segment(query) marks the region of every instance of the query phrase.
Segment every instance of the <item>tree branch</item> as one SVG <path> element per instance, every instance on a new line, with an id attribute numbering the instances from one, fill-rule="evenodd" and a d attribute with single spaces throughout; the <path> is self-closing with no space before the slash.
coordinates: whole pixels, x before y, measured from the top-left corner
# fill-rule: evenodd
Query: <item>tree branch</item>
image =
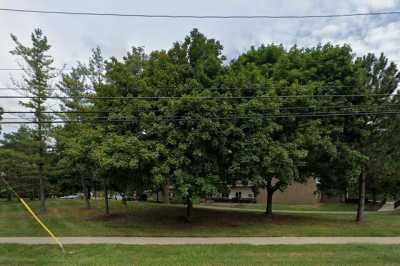
<path id="1" fill-rule="evenodd" d="M 280 188 L 281 186 L 285 185 L 285 183 L 281 181 L 279 181 L 273 186 L 272 187 L 272 191 L 274 192 Z"/>

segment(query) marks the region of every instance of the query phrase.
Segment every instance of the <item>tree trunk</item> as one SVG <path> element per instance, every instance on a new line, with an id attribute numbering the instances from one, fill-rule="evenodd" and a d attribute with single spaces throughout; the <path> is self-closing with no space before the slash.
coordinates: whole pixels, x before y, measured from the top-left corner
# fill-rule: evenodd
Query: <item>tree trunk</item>
<path id="1" fill-rule="evenodd" d="M 376 191 L 375 188 L 372 192 L 372 196 L 374 205 L 378 204 L 377 203 Z"/>
<path id="2" fill-rule="evenodd" d="M 7 201 L 10 201 L 8 202 L 12 201 L 12 193 L 10 190 L 7 194 Z"/>
<path id="3" fill-rule="evenodd" d="M 364 219 L 365 200 L 366 186 L 366 178 L 364 169 L 362 169 L 362 170 L 359 177 L 359 199 L 357 212 L 357 216 L 356 220 L 358 223 L 362 223 Z"/>
<path id="4" fill-rule="evenodd" d="M 89 191 L 88 187 L 86 187 L 86 191 L 84 197 L 85 197 L 86 207 L 87 209 L 91 209 L 90 196 L 90 189 Z"/>
<path id="5" fill-rule="evenodd" d="M 40 148 L 40 153 L 39 172 L 39 187 L 40 203 L 40 207 L 39 212 L 42 213 L 46 213 L 47 211 L 46 204 L 45 185 L 44 175 L 43 162 L 43 156 L 44 150 L 43 152 L 43 147 Z M 43 145 L 41 143 L 40 146 L 42 146 Z"/>
<path id="6" fill-rule="evenodd" d="M 169 194 L 169 183 L 167 180 L 166 184 L 163 185 L 163 201 L 165 204 L 169 204 L 170 203 Z"/>
<path id="7" fill-rule="evenodd" d="M 39 149 L 39 161 L 38 168 L 40 192 L 40 207 L 39 212 L 41 213 L 45 213 L 47 212 L 46 203 L 45 186 L 44 173 L 44 154 L 45 150 L 43 136 L 41 121 L 41 114 L 39 111 L 38 118 L 38 122 L 39 121 L 38 125 L 38 129 Z M 40 103 L 39 105 L 39 110 L 40 108 Z"/>
<path id="8" fill-rule="evenodd" d="M 40 207 L 39 212 L 42 213 L 46 213 L 47 211 L 46 204 L 46 200 L 45 189 L 44 180 L 43 176 L 40 176 Z M 39 168 L 41 168 L 40 165 Z M 41 172 L 40 170 L 39 172 Z"/>
<path id="9" fill-rule="evenodd" d="M 91 190 L 92 190 L 91 186 L 86 185 L 87 189 L 87 196 L 88 200 L 91 200 Z"/>
<path id="10" fill-rule="evenodd" d="M 192 200 L 190 196 L 187 197 L 186 210 L 186 221 L 190 223 L 191 222 L 192 214 L 193 204 Z"/>
<path id="11" fill-rule="evenodd" d="M 127 202 L 127 198 L 125 192 L 122 196 L 122 203 L 126 209 L 128 207 Z"/>
<path id="12" fill-rule="evenodd" d="M 97 199 L 97 191 L 95 183 L 93 187 L 94 193 L 94 198 L 96 202 Z"/>
<path id="13" fill-rule="evenodd" d="M 34 201 L 35 197 L 35 191 L 33 188 L 30 194 L 30 200 L 33 201 Z"/>
<path id="14" fill-rule="evenodd" d="M 90 209 L 91 208 L 90 201 L 90 192 L 87 186 L 83 177 L 81 177 L 81 182 L 82 188 L 84 195 L 85 204 L 87 209 Z"/>
<path id="15" fill-rule="evenodd" d="M 272 188 L 271 182 L 268 182 L 267 189 L 266 187 L 267 194 L 267 198 L 266 215 L 268 216 L 272 216 L 272 204 L 273 194 L 274 192 Z"/>
<path id="16" fill-rule="evenodd" d="M 105 179 L 104 184 L 104 193 L 105 209 L 105 214 L 108 215 L 110 214 L 109 205 L 109 201 L 108 197 L 109 199 L 108 187 Z"/>
<path id="17" fill-rule="evenodd" d="M 41 121 L 42 115 L 40 111 L 41 105 L 40 101 L 39 103 L 39 107 L 38 122 L 38 129 L 39 149 L 39 163 L 38 165 L 39 183 L 40 207 L 39 212 L 41 213 L 45 213 L 47 212 L 46 205 L 46 194 L 45 190 L 44 169 L 44 152 L 45 152 L 43 136 L 42 127 Z"/>

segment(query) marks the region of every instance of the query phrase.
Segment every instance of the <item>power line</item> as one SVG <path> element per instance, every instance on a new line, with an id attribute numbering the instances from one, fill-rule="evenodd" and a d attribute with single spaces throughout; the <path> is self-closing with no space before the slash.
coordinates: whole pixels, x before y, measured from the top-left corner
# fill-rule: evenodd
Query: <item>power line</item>
<path id="1" fill-rule="evenodd" d="M 310 61 L 306 61 L 301 63 L 301 66 L 305 67 L 316 66 L 323 65 L 321 66 L 328 65 L 338 65 L 342 64 L 342 62 L 334 61 L 326 61 L 318 62 Z M 0 67 L 0 71 L 21 71 L 25 70 L 24 68 L 10 67 Z M 287 61 L 282 61 L 278 59 L 278 60 L 274 62 L 269 62 L 269 64 L 283 63 L 287 64 L 288 63 L 296 65 L 298 62 L 293 61 L 285 62 Z M 64 68 L 60 67 L 56 67 L 55 70 L 59 70 L 66 71 L 71 70 L 74 68 L 68 67 Z M 400 59 L 394 59 L 386 58 L 389 64 L 390 62 L 399 63 Z M 338 60 L 335 58 L 328 58 L 324 60 Z M 353 60 L 352 63 L 356 63 Z"/>
<path id="2" fill-rule="evenodd" d="M 27 88 L 23 88 L 11 87 L 0 87 L 0 91 L 31 91 Z M 61 90 L 57 89 L 56 89 L 49 88 L 45 90 L 52 91 L 58 91 L 62 92 Z"/>
<path id="3" fill-rule="evenodd" d="M 296 87 L 314 87 L 323 89 L 324 88 L 353 88 L 356 86 L 352 85 L 333 85 L 325 84 L 321 85 L 315 84 L 293 84 L 292 86 L 268 85 L 261 87 L 215 87 L 197 88 L 177 87 L 176 86 L 172 87 L 165 86 L 161 87 L 159 87 L 143 88 L 146 89 L 158 90 L 167 89 L 191 89 L 212 90 L 243 90 L 258 89 L 271 88 L 288 89 Z M 0 90 L 21 90 L 25 91 L 30 89 L 27 87 L 0 87 Z M 142 88 L 122 88 L 125 89 L 144 89 Z M 55 90 L 62 91 L 59 89 L 54 89 L 50 88 L 47 90 Z"/>
<path id="4" fill-rule="evenodd" d="M 271 85 L 267 85 L 260 87 L 212 87 L 198 88 L 178 87 L 174 86 L 169 87 L 167 86 L 159 87 L 141 88 L 137 87 L 133 88 L 122 88 L 122 90 L 162 90 L 171 89 L 190 90 L 190 89 L 194 90 L 198 90 L 207 91 L 205 90 L 214 91 L 241 91 L 252 90 L 269 89 L 267 88 L 274 89 L 288 89 L 299 88 L 312 87 L 320 89 L 345 88 L 354 88 L 354 85 L 339 85 L 331 84 L 333 85 L 325 84 L 293 84 L 289 86 L 284 84 L 283 86 L 270 84 Z M 0 91 L 30 91 L 29 87 L 0 87 Z M 48 88 L 47 91 L 56 91 L 64 93 L 61 89 L 57 88 Z M 88 91 L 94 93 L 93 89 L 88 89 Z M 92 96 L 76 96 L 79 97 L 94 97 Z"/>
<path id="5" fill-rule="evenodd" d="M 0 68 L 0 71 L 23 71 L 26 69 L 20 68 Z M 64 71 L 71 70 L 68 68 L 56 68 L 53 70 Z"/>
<path id="6" fill-rule="evenodd" d="M 113 111 L 43 111 L 40 113 L 47 114 L 66 114 L 70 113 L 75 114 L 83 114 L 102 113 L 109 113 Z M 2 114 L 34 114 L 37 112 L 31 111 L 2 111 L 4 112 L 0 112 Z"/>
<path id="7" fill-rule="evenodd" d="M 201 118 L 185 117 L 184 118 L 170 117 L 171 118 L 165 117 L 160 118 L 158 117 L 152 119 L 162 121 L 197 121 L 205 119 L 216 120 L 235 120 L 240 119 L 263 118 L 292 118 L 299 117 L 297 118 L 305 117 L 303 118 L 312 117 L 319 117 L 324 118 L 324 117 L 347 116 L 360 116 L 383 115 L 393 115 L 400 114 L 400 111 L 383 111 L 378 112 L 347 112 L 312 113 L 275 114 L 267 115 L 260 115 L 256 118 L 254 115 L 250 116 L 241 116 L 219 117 L 205 117 Z M 128 119 L 124 119 L 118 118 L 120 119 L 98 120 L 91 120 L 87 119 L 87 121 L 83 120 L 59 120 L 35 121 L 0 121 L 0 124 L 54 124 L 77 123 L 130 123 L 137 122 L 132 118 Z M 104 119 L 109 117 L 99 117 L 96 119 Z"/>
<path id="8" fill-rule="evenodd" d="M 40 10 L 26 9 L 4 8 L 0 8 L 0 11 L 6 12 L 21 13 L 43 14 L 66 15 L 93 16 L 127 17 L 146 18 L 154 18 L 177 19 L 300 19 L 323 18 L 357 17 L 364 16 L 372 16 L 395 15 L 399 15 L 400 11 L 393 11 L 371 12 L 349 13 L 336 14 L 314 15 L 179 15 L 157 14 L 122 13 L 112 12 L 108 13 L 92 12 L 63 11 L 53 10 Z"/>
<path id="9" fill-rule="evenodd" d="M 350 106 L 346 105 L 335 105 L 313 106 L 289 106 L 277 107 L 255 108 L 247 108 L 245 107 L 239 111 L 271 111 L 292 110 L 313 110 L 311 111 L 321 110 L 334 109 L 351 110 L 349 111 L 356 110 L 363 108 L 371 108 L 386 109 L 392 107 L 396 107 L 400 106 L 400 104 L 396 103 L 386 103 L 382 104 L 372 104 L 354 105 Z M 97 114 L 116 113 L 120 112 L 118 110 L 114 110 L 84 111 L 58 111 L 53 110 L 49 111 L 44 111 L 40 113 L 47 114 Z M 150 112 L 160 112 L 167 111 L 160 108 L 134 108 L 130 111 L 137 111 L 141 113 Z M 35 111 L 6 111 L 8 110 L 0 112 L 3 114 L 35 114 Z M 239 110 L 223 110 L 226 111 L 237 111 Z"/>
<path id="10" fill-rule="evenodd" d="M 378 94 L 337 94 L 335 95 L 331 94 L 309 95 L 285 95 L 263 96 L 125 96 L 127 97 L 119 96 L 79 96 L 75 97 L 69 96 L 47 96 L 43 97 L 35 96 L 17 96 L 1 95 L 0 99 L 44 99 L 42 98 L 51 99 L 80 99 L 103 100 L 165 100 L 188 99 L 248 99 L 258 99 L 295 98 L 320 98 L 331 97 L 335 98 L 356 97 L 387 97 L 400 96 L 400 94 Z"/>
<path id="11" fill-rule="evenodd" d="M 17 119 L 28 120 L 29 122 L 29 118 L 18 117 L 14 116 L 16 117 L 2 118 L 2 120 L 13 120 Z"/>

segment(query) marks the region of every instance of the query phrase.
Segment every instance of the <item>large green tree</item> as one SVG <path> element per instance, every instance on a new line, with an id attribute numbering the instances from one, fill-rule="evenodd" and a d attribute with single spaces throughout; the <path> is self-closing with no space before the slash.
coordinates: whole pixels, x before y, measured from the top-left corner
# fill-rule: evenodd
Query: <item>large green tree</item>
<path id="1" fill-rule="evenodd" d="M 38 183 L 38 169 L 39 157 L 37 151 L 39 144 L 35 137 L 35 133 L 32 129 L 22 126 L 15 132 L 4 134 L 3 138 L 0 142 L 0 171 L 9 184 L 22 196 L 34 199 L 36 196 L 37 189 L 35 189 Z M 12 196 L 12 192 L 6 188 L 5 192 L 8 192 L 8 197 L 10 200 Z M 46 165 L 48 165 L 48 158 L 46 158 Z"/>
<path id="2" fill-rule="evenodd" d="M 17 84 L 27 92 L 30 98 L 26 101 L 21 102 L 21 105 L 33 111 L 34 115 L 33 121 L 37 124 L 35 132 L 36 138 L 39 144 L 38 147 L 39 160 L 37 165 L 40 185 L 41 212 L 46 212 L 46 188 L 47 178 L 45 175 L 44 163 L 47 149 L 46 144 L 48 133 L 49 122 L 50 117 L 45 114 L 46 108 L 46 101 L 51 92 L 51 86 L 50 81 L 54 76 L 53 59 L 49 54 L 50 46 L 46 37 L 40 29 L 35 29 L 31 36 L 32 46 L 26 46 L 21 43 L 15 35 L 10 35 L 16 45 L 15 49 L 11 51 L 11 54 L 19 56 L 23 59 L 23 68 L 25 74 L 21 83 Z"/>
<path id="3" fill-rule="evenodd" d="M 221 54 L 222 46 L 216 41 L 207 38 L 195 29 L 182 43 L 175 43 L 169 51 L 155 51 L 149 56 L 145 55 L 142 48 L 133 48 L 122 61 L 112 58 L 107 66 L 107 85 L 99 95 L 127 97 L 140 97 L 132 100 L 113 101 L 105 104 L 113 118 L 132 118 L 132 122 L 113 126 L 112 131 L 127 132 L 150 144 L 160 157 L 155 163 L 153 170 L 153 182 L 156 187 L 163 186 L 167 197 L 169 184 L 174 185 L 177 193 L 187 204 L 187 219 L 190 220 L 193 199 L 211 192 L 217 181 L 215 174 L 215 164 L 213 160 L 213 152 L 218 144 L 216 139 L 212 137 L 218 134 L 218 122 L 213 120 L 220 105 L 212 97 L 219 94 L 209 88 L 218 84 L 219 75 L 224 71 L 223 62 L 224 58 Z M 121 106 L 121 101 L 124 108 L 115 108 L 115 106 Z M 209 100 L 203 97 L 211 97 Z"/>
<path id="4" fill-rule="evenodd" d="M 79 182 L 83 191 L 87 209 L 90 208 L 91 186 L 95 186 L 95 165 L 90 155 L 95 143 L 89 135 L 95 131 L 96 126 L 97 116 L 102 116 L 102 113 L 97 114 L 93 109 L 93 104 L 86 97 L 92 95 L 96 87 L 101 85 L 102 81 L 102 68 L 104 64 L 99 48 L 93 50 L 93 54 L 89 60 L 88 66 L 78 61 L 77 67 L 72 68 L 70 72 L 62 75 L 62 79 L 57 86 L 61 93 L 61 99 L 62 103 L 61 108 L 60 119 L 68 121 L 66 124 L 60 127 L 55 130 L 58 151 L 60 155 L 59 166 L 63 169 L 62 174 L 71 177 L 71 181 Z"/>
<path id="5" fill-rule="evenodd" d="M 370 115 L 359 118 L 353 122 L 357 127 L 351 131 L 352 140 L 355 148 L 368 158 L 362 163 L 361 172 L 359 178 L 359 202 L 357 216 L 357 222 L 363 222 L 363 217 L 364 207 L 367 189 L 367 183 L 370 183 L 372 190 L 375 179 L 379 179 L 379 174 L 384 176 L 387 172 L 385 168 L 389 165 L 389 172 L 393 173 L 395 170 L 394 164 L 386 163 L 391 161 L 392 157 L 385 158 L 379 150 L 385 150 L 386 145 L 378 145 L 383 142 L 387 144 L 390 143 L 390 139 L 381 141 L 386 135 L 381 132 L 386 132 L 396 127 L 396 120 L 389 119 L 385 119 L 378 115 Z M 389 60 L 382 54 L 378 57 L 372 54 L 369 54 L 355 61 L 364 69 L 364 74 L 360 82 L 362 87 L 372 96 L 367 96 L 362 99 L 362 104 L 369 106 L 372 112 L 394 112 L 398 109 L 395 104 L 398 100 L 393 94 L 395 94 L 400 78 L 400 73 L 394 63 L 389 63 Z M 385 167 L 379 167 L 377 168 L 382 170 L 380 174 L 376 168 L 377 164 Z"/>
<path id="6" fill-rule="evenodd" d="M 105 193 L 104 197 L 108 199 L 108 188 L 113 184 L 123 184 L 126 186 L 130 183 L 144 183 L 148 180 L 142 180 L 146 177 L 145 172 L 151 172 L 152 161 L 156 159 L 155 153 L 151 152 L 143 141 L 132 135 L 118 135 L 114 133 L 110 133 L 104 136 L 104 141 L 93 150 L 91 155 L 97 164 L 99 173 L 104 178 Z M 105 211 L 108 216 L 109 212 L 108 200 L 106 200 L 106 207 Z"/>
<path id="7" fill-rule="evenodd" d="M 319 123 L 315 121 L 296 117 L 296 113 L 301 112 L 302 108 L 307 109 L 316 102 L 311 98 L 317 87 L 312 80 L 301 85 L 300 75 L 291 71 L 283 72 L 280 61 L 288 61 L 291 52 L 287 52 L 280 46 L 270 45 L 252 49 L 232 62 L 228 72 L 223 79 L 224 86 L 231 89 L 226 91 L 225 94 L 239 99 L 230 105 L 236 117 L 232 126 L 236 128 L 236 132 L 230 142 L 241 148 L 235 154 L 231 166 L 232 172 L 237 176 L 232 180 L 240 180 L 246 183 L 252 182 L 260 188 L 265 188 L 268 194 L 266 211 L 267 215 L 272 215 L 272 194 L 278 190 L 283 190 L 293 182 L 306 182 L 307 176 L 303 170 L 308 151 L 320 137 Z M 291 78 L 292 74 L 300 77 Z"/>

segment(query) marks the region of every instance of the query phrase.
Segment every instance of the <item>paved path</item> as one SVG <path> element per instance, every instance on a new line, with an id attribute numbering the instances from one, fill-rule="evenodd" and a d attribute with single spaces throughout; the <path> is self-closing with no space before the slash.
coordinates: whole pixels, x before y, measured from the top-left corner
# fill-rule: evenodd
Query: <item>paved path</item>
<path id="1" fill-rule="evenodd" d="M 400 245 L 400 237 L 61 237 L 60 240 L 63 244 L 81 244 L 85 245 L 90 244 L 111 244 L 134 245 L 180 245 L 197 244 L 201 245 L 210 244 L 239 244 L 262 245 L 293 245 L 316 244 L 396 244 Z M 20 244 L 31 245 L 56 244 L 51 238 L 43 237 L 0 237 L 0 244 Z"/>
<path id="2" fill-rule="evenodd" d="M 380 212 L 387 212 L 394 211 L 395 209 L 394 202 L 387 202 L 377 211 Z"/>
<path id="3" fill-rule="evenodd" d="M 357 211 L 323 211 L 315 210 L 317 211 L 309 210 L 274 210 L 273 208 L 273 213 L 283 213 L 304 214 L 346 214 L 355 215 Z M 265 210 L 263 209 L 249 208 L 229 207 L 222 206 L 202 205 L 195 205 L 195 208 L 207 209 L 224 210 L 242 211 L 249 212 L 265 212 Z M 365 211 L 365 213 L 374 213 L 370 211 L 369 211 Z"/>

